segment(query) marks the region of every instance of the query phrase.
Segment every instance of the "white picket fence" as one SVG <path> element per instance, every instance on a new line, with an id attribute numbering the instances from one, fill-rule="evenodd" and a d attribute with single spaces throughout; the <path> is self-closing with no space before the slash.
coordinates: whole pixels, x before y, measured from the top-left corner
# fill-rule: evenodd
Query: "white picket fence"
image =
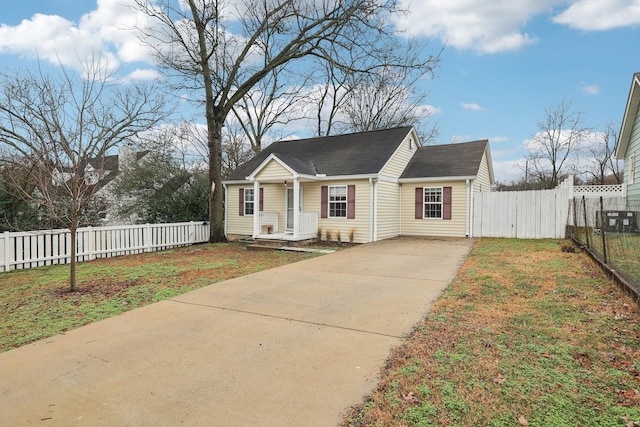
<path id="1" fill-rule="evenodd" d="M 623 185 L 611 185 L 573 186 L 573 176 L 570 176 L 555 189 L 549 190 L 475 193 L 473 200 L 473 237 L 482 237 L 529 238 L 537 239 L 544 238 L 564 238 L 566 234 L 566 226 L 573 224 L 572 202 L 574 198 L 580 198 L 595 199 L 601 196 L 611 199 L 624 200 L 627 188 Z"/>
<path id="2" fill-rule="evenodd" d="M 77 246 L 76 261 L 81 262 L 95 259 L 148 252 L 205 242 L 209 240 L 209 225 L 205 222 L 185 222 L 187 223 L 154 224 L 79 228 L 77 232 Z M 27 232 L 5 232 L 0 234 L 0 272 L 58 264 L 70 263 L 71 233 L 67 229 Z"/>

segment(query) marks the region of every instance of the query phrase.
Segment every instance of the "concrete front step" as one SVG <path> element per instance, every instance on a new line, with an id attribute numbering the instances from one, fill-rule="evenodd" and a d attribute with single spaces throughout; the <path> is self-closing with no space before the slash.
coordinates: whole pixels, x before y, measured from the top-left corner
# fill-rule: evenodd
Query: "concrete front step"
<path id="1" fill-rule="evenodd" d="M 282 248 L 281 246 L 265 245 L 254 243 L 255 244 L 250 244 L 246 246 L 247 251 L 248 250 L 279 250 Z"/>
<path id="2" fill-rule="evenodd" d="M 264 239 L 256 238 L 254 242 L 255 245 L 265 246 L 269 246 L 278 248 L 279 247 L 286 246 L 292 242 L 286 241 L 288 240 L 270 239 Z"/>

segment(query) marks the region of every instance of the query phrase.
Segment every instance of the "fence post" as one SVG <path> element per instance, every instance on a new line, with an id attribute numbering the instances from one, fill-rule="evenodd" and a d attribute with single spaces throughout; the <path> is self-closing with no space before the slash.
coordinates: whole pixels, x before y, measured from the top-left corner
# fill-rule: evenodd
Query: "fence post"
<path id="1" fill-rule="evenodd" d="M 10 245 L 10 234 L 7 230 L 3 233 L 4 239 L 4 258 L 3 262 L 4 266 L 4 270 L 5 272 L 9 272 L 11 263 L 10 258 L 10 251 L 9 253 Z"/>
<path id="2" fill-rule="evenodd" d="M 590 248 L 589 227 L 588 227 L 586 207 L 586 202 L 584 194 L 582 197 L 583 209 L 583 213 L 585 224 L 585 235 L 587 247 Z"/>
<path id="3" fill-rule="evenodd" d="M 144 251 L 147 252 L 151 252 L 152 250 L 152 238 L 151 233 L 152 235 L 151 229 L 151 225 L 147 223 L 145 226 L 145 233 L 144 240 L 145 240 L 144 244 L 145 248 Z"/>
<path id="4" fill-rule="evenodd" d="M 600 196 L 600 207 L 601 229 L 601 233 L 603 250 L 603 254 L 604 264 L 607 264 L 607 254 L 606 241 L 605 232 L 604 221 L 603 198 L 604 197 Z"/>
<path id="5" fill-rule="evenodd" d="M 190 223 L 189 231 L 190 229 L 190 238 L 189 240 L 191 244 L 194 244 L 195 242 L 195 232 L 196 232 L 195 228 L 195 224 L 192 220 Z"/>
<path id="6" fill-rule="evenodd" d="M 577 206 L 575 197 L 574 197 L 570 200 L 572 201 L 573 209 L 573 219 L 572 236 L 580 240 L 578 232 L 577 217 Z"/>
<path id="7" fill-rule="evenodd" d="M 88 235 L 88 259 L 90 260 L 94 260 L 95 258 L 95 240 L 93 232 L 92 226 L 91 226 L 86 227 L 86 228 Z"/>

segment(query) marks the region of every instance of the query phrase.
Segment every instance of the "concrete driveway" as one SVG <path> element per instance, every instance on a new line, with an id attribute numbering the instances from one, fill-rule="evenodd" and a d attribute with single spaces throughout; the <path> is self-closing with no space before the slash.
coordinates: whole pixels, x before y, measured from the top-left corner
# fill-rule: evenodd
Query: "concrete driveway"
<path id="1" fill-rule="evenodd" d="M 433 239 L 397 238 L 354 248 L 216 284 L 8 352 L 0 354 L 0 425 L 171 426 L 175 425 L 222 426 L 330 426 L 338 424 L 347 408 L 360 402 L 377 384 L 379 371 L 392 348 L 399 345 L 450 282 L 473 245 L 473 239 Z"/>

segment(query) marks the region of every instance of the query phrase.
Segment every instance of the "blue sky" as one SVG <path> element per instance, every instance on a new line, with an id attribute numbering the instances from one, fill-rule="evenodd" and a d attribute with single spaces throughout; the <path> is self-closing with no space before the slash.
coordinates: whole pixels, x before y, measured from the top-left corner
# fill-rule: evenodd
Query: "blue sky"
<path id="1" fill-rule="evenodd" d="M 564 98 L 572 101 L 573 107 L 584 112 L 585 123 L 596 131 L 604 130 L 606 122 L 613 121 L 619 129 L 633 73 L 640 71 L 640 0 L 415 0 L 411 3 L 400 0 L 411 12 L 396 23 L 414 36 L 430 39 L 435 50 L 443 42 L 446 46 L 435 79 L 425 83 L 430 92 L 427 102 L 434 112 L 433 117 L 440 131 L 437 143 L 460 142 L 486 138 L 490 140 L 496 178 L 506 182 L 522 174 L 515 164 L 525 156 L 524 143 L 537 131 L 536 122 Z M 125 3 L 131 4 L 131 0 L 0 0 L 0 69 L 35 66 L 35 51 L 44 62 L 60 60 L 70 67 L 81 51 L 101 50 L 111 62 L 123 68 L 132 76 L 143 78 L 156 75 L 148 57 L 130 31 L 122 30 L 135 16 Z"/>

